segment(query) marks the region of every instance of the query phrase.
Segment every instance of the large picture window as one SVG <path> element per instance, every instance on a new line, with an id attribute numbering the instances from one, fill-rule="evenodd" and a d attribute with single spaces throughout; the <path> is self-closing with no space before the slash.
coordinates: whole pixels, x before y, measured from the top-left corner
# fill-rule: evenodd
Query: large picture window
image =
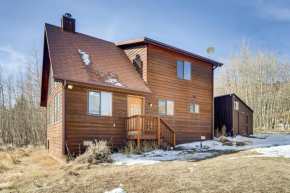
<path id="1" fill-rule="evenodd" d="M 177 62 L 177 77 L 180 78 L 188 80 L 191 80 L 191 63 L 189 63 L 189 62 L 178 59 Z"/>
<path id="2" fill-rule="evenodd" d="M 59 105 L 60 107 L 59 100 L 59 93 L 57 93 L 54 98 L 54 123 L 60 122 L 59 121 Z"/>
<path id="3" fill-rule="evenodd" d="M 88 91 L 88 114 L 91 115 L 97 115 L 108 116 L 112 116 L 112 93 L 106 92 L 92 91 Z"/>
<path id="4" fill-rule="evenodd" d="M 174 102 L 172 101 L 163 100 L 159 100 L 159 114 L 162 115 L 174 115 Z"/>

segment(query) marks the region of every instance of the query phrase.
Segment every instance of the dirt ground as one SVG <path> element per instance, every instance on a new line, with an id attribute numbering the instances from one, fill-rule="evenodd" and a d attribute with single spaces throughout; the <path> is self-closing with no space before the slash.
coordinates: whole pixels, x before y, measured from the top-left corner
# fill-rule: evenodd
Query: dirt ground
<path id="1" fill-rule="evenodd" d="M 117 166 L 112 164 L 91 166 L 89 165 L 82 165 L 62 164 L 49 157 L 43 148 L 26 148 L 7 151 L 0 151 L 0 192 L 100 192 L 109 191 L 113 189 L 118 188 L 120 184 L 125 184 L 121 187 L 128 192 L 216 192 L 269 192 L 273 193 L 278 192 L 290 192 L 290 159 L 280 158 L 255 158 L 243 157 L 254 153 L 250 152 L 242 152 L 224 155 L 200 161 L 181 161 L 161 162 L 156 164 L 150 165 Z"/>

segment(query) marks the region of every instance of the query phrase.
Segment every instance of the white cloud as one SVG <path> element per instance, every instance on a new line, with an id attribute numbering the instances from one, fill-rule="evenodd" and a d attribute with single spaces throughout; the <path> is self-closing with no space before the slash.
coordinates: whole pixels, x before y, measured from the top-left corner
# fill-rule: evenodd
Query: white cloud
<path id="1" fill-rule="evenodd" d="M 290 5 L 287 5 L 285 1 L 269 1 L 260 0 L 256 1 L 256 7 L 258 11 L 258 16 L 265 19 L 281 21 L 290 21 Z"/>
<path id="2" fill-rule="evenodd" d="M 11 73 L 14 72 L 16 72 L 19 68 L 23 69 L 22 67 L 27 65 L 27 60 L 25 54 L 22 53 L 17 51 L 10 46 L 0 46 L 0 64 L 2 68 L 3 75 L 6 76 Z"/>

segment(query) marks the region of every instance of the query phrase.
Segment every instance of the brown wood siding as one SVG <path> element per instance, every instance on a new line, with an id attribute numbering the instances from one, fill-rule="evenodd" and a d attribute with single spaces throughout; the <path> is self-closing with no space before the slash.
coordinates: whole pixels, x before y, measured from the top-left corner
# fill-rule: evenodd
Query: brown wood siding
<path id="1" fill-rule="evenodd" d="M 234 106 L 234 101 L 240 102 L 239 103 L 239 110 L 234 110 L 234 108 L 232 108 L 233 116 L 232 114 L 233 120 L 233 135 L 240 135 L 249 134 L 253 134 L 253 112 L 238 98 L 234 96 L 232 98 L 232 106 Z M 248 116 L 248 129 L 246 129 L 246 116 Z"/>
<path id="2" fill-rule="evenodd" d="M 153 94 L 147 96 L 145 102 L 145 115 L 154 116 L 158 116 L 158 99 L 170 100 L 174 101 L 174 116 L 161 116 L 165 121 L 170 126 L 176 131 L 176 140 L 177 144 L 195 141 L 196 140 L 200 140 L 201 135 L 205 135 L 207 139 L 212 138 L 213 112 L 213 81 L 212 83 L 213 76 L 212 65 L 195 59 L 181 54 L 152 45 L 148 45 L 148 83 L 147 83 Z M 181 79 L 177 78 L 177 59 L 179 59 L 191 62 L 191 80 Z M 200 113 L 196 114 L 190 113 L 190 103 L 200 104 Z M 149 107 L 149 103 L 153 103 L 153 107 Z"/>
<path id="3" fill-rule="evenodd" d="M 138 66 L 134 65 L 136 69 L 146 83 L 147 83 L 147 45 L 145 44 L 141 44 L 143 45 L 131 46 L 124 49 L 124 50 L 126 54 L 132 63 L 133 63 L 133 60 L 136 56 L 138 54 L 140 55 L 142 62 L 142 67 L 140 70 Z"/>
<path id="4" fill-rule="evenodd" d="M 87 110 L 87 106 L 88 98 L 87 94 L 88 90 L 102 91 L 102 89 L 91 88 L 80 86 L 74 85 L 72 90 L 66 89 L 65 99 L 66 101 L 66 105 L 65 109 L 66 113 L 66 140 L 69 150 L 74 153 L 78 155 L 79 147 L 82 152 L 87 148 L 83 145 L 83 141 L 107 140 L 109 144 L 113 146 L 113 148 L 117 148 L 124 144 L 125 132 L 125 117 L 127 117 L 127 94 L 118 92 L 106 91 L 112 93 L 112 116 L 98 116 L 88 115 Z"/>
<path id="5" fill-rule="evenodd" d="M 58 159 L 59 158 L 63 155 L 63 143 L 62 136 L 63 138 L 62 118 L 62 102 L 63 104 L 62 95 L 62 83 L 59 83 L 57 87 L 55 89 L 54 86 L 54 80 L 52 77 L 53 72 L 51 71 L 52 72 L 50 82 L 49 82 L 51 90 L 51 94 L 48 99 L 46 108 L 48 111 L 48 104 L 52 105 L 51 106 L 51 124 L 47 126 L 47 144 L 49 140 L 49 148 L 48 150 L 49 154 Z M 59 122 L 55 123 L 54 122 L 54 106 L 55 106 L 54 102 L 54 98 L 57 93 L 59 93 L 59 105 L 60 103 L 59 110 Z M 48 117 L 48 112 L 47 115 Z M 48 124 L 48 119 L 47 122 Z"/>

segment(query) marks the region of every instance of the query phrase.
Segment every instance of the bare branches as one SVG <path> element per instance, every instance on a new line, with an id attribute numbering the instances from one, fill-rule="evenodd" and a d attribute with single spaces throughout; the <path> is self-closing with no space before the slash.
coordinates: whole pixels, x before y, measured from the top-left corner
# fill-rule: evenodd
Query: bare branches
<path id="1" fill-rule="evenodd" d="M 256 128 L 267 130 L 271 129 L 284 128 L 290 124 L 289 119 L 290 102 L 289 98 L 290 94 L 290 66 L 289 61 L 285 60 L 279 59 L 277 53 L 272 51 L 268 51 L 261 49 L 256 52 L 257 54 L 250 49 L 250 45 L 244 38 L 242 44 L 240 47 L 240 51 L 236 53 L 231 53 L 229 56 L 229 63 L 224 66 L 219 75 L 217 80 L 216 95 L 231 93 L 234 92 L 245 101 L 248 105 L 254 109 L 255 123 Z"/>
<path id="2" fill-rule="evenodd" d="M 30 144 L 34 145 L 39 144 L 44 144 L 46 140 L 45 119 L 45 109 L 39 106 L 41 78 L 41 67 L 38 49 L 34 44 L 28 52 L 28 65 L 23 64 L 15 74 L 11 74 L 3 78 L 0 67 L 0 112 L 1 118 L 0 129 L 1 137 L 4 143 L 11 143 L 15 145 L 26 145 Z M 22 67 L 26 65 L 26 69 Z"/>

